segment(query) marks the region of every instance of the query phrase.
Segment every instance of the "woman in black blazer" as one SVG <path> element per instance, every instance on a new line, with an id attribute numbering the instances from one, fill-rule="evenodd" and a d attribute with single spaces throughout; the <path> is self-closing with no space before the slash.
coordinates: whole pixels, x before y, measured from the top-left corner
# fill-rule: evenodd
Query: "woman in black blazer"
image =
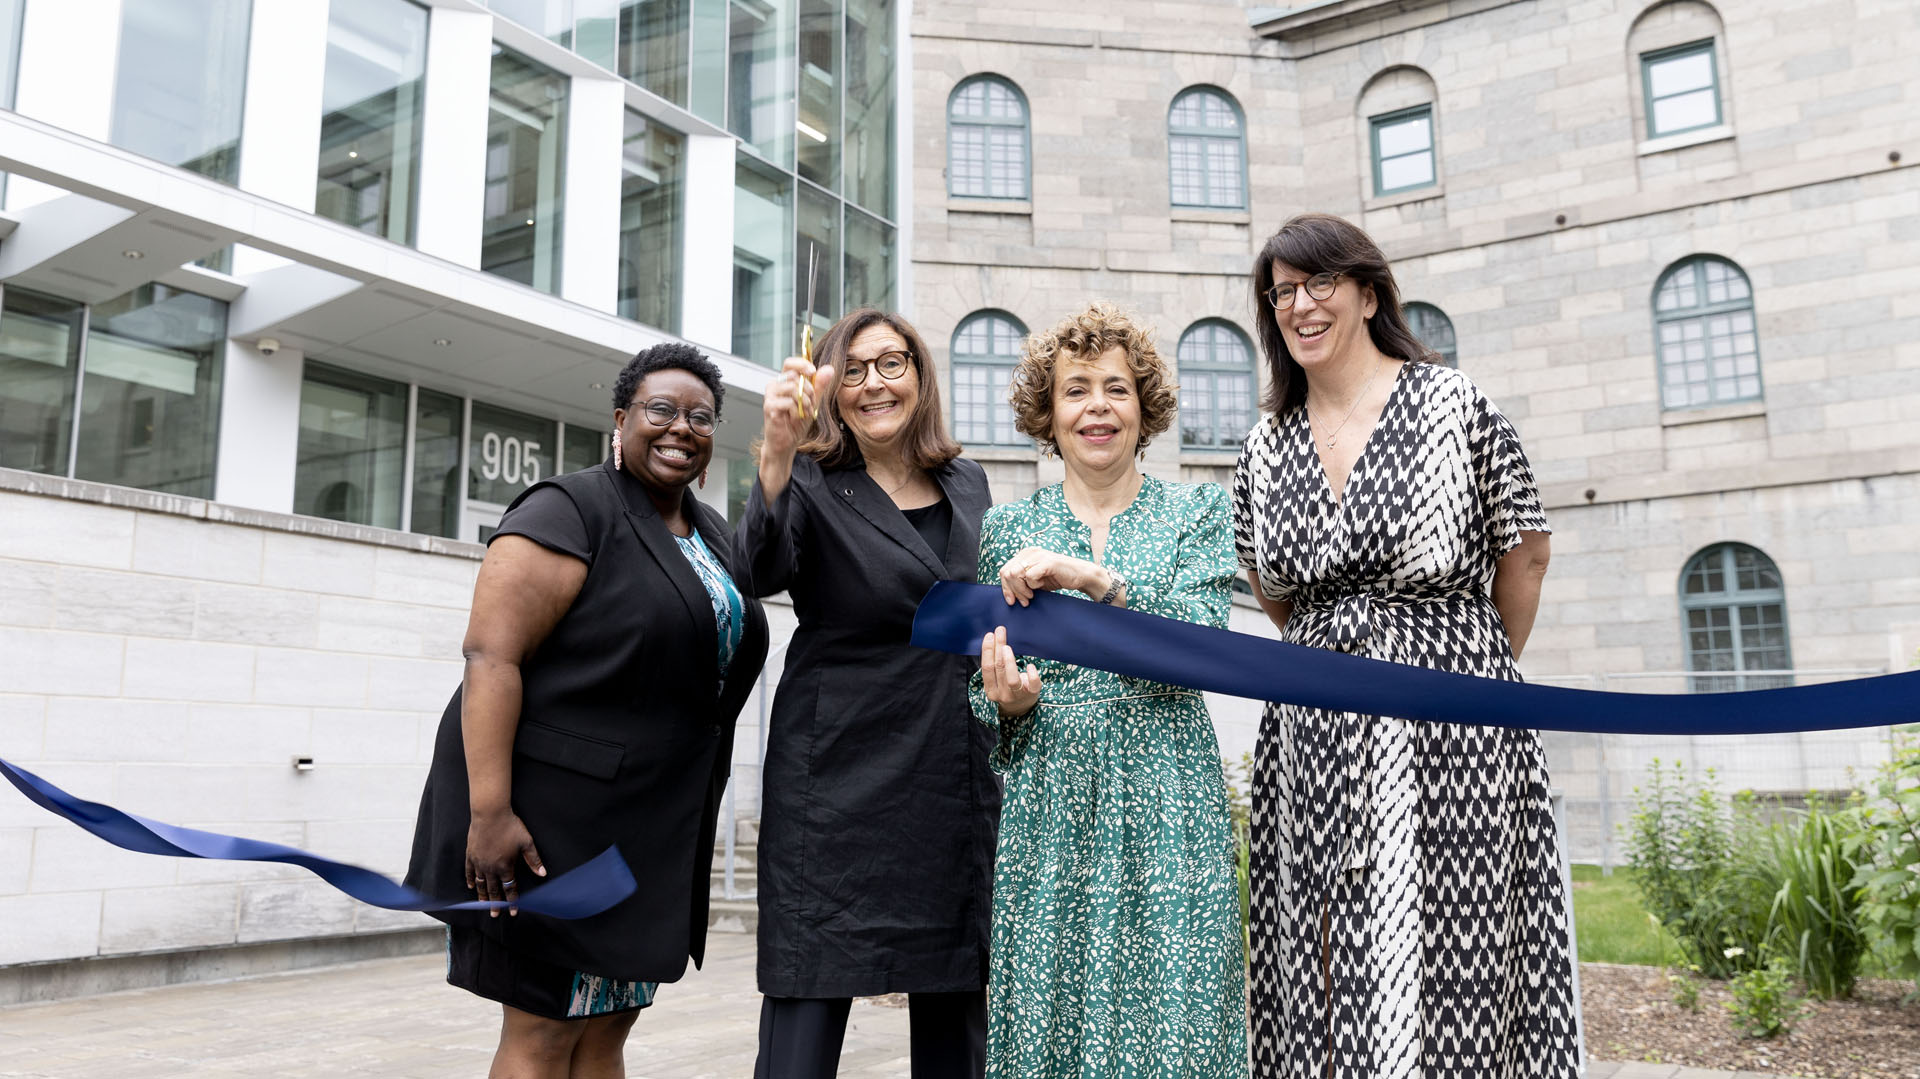
<path id="1" fill-rule="evenodd" d="M 1000 790 L 987 764 L 992 738 L 972 719 L 966 690 L 972 661 L 908 645 L 917 602 L 936 580 L 973 580 L 981 519 L 991 500 L 985 475 L 944 432 L 936 376 L 923 342 L 904 318 L 867 308 L 845 316 L 819 342 L 820 369 L 794 358 L 767 390 L 757 477 L 735 540 L 742 587 L 757 597 L 789 591 L 798 620 L 774 704 L 765 765 L 759 856 L 758 982 L 764 996 L 756 1079 L 815 1079 L 835 1074 L 852 996 L 909 993 L 914 1077 L 980 1077 L 984 1067 L 986 954 Z"/>
<path id="2" fill-rule="evenodd" d="M 417 825 L 408 884 L 435 896 L 471 890 L 481 898 L 512 902 L 538 877 L 569 870 L 616 844 L 642 885 L 634 895 L 600 915 L 576 921 L 449 911 L 449 982 L 504 1005 L 493 1075 L 623 1075 L 623 1045 L 639 1009 L 651 1003 L 657 982 L 677 980 L 704 952 L 712 843 L 730 762 L 735 717 L 753 689 L 767 649 L 767 628 L 760 606 L 734 586 L 731 539 L 724 518 L 696 500 L 687 487 L 706 469 L 723 391 L 719 369 L 690 345 L 667 344 L 645 350 L 628 363 L 615 384 L 613 457 L 602 465 L 535 484 L 508 507 L 480 568 L 465 644 L 466 675 L 443 715 Z"/>

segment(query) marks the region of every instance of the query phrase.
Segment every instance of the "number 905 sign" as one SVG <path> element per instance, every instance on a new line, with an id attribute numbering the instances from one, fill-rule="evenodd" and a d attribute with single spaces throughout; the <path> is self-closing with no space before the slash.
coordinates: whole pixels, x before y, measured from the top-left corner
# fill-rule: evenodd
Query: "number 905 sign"
<path id="1" fill-rule="evenodd" d="M 475 501 L 504 505 L 511 502 L 527 487 L 553 474 L 553 453 L 545 447 L 554 443 L 556 423 L 477 403 L 473 405 L 468 461 L 468 496 Z"/>

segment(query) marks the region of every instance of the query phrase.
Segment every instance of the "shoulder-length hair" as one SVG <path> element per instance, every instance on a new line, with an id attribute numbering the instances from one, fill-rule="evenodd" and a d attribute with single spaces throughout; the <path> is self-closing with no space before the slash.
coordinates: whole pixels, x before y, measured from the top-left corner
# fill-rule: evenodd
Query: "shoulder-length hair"
<path id="1" fill-rule="evenodd" d="M 1408 362 L 1434 362 L 1440 357 L 1421 343 L 1406 321 L 1393 274 L 1382 251 L 1366 232 L 1342 218 L 1324 213 L 1304 213 L 1291 218 L 1267 240 L 1255 260 L 1252 273 L 1253 309 L 1260 314 L 1256 321 L 1271 380 L 1260 406 L 1270 414 L 1284 414 L 1303 404 L 1306 394 L 1305 371 L 1289 351 L 1266 293 L 1275 283 L 1273 263 L 1283 263 L 1304 276 L 1333 272 L 1353 279 L 1359 286 L 1372 288 L 1378 307 L 1366 324 L 1373 344 L 1385 355 Z"/>
<path id="2" fill-rule="evenodd" d="M 923 469 L 940 468 L 961 454 L 961 447 L 945 430 L 937 376 L 925 343 L 909 322 L 899 315 L 864 306 L 842 317 L 815 344 L 813 361 L 820 366 L 831 364 L 838 373 L 844 373 L 849 346 L 860 332 L 875 324 L 885 324 L 906 342 L 918 382 L 918 401 L 902 432 L 902 456 L 911 466 Z M 818 401 L 821 406 L 811 430 L 795 451 L 812 457 L 825 469 L 853 467 L 863 460 L 857 443 L 841 421 L 836 385 Z"/>

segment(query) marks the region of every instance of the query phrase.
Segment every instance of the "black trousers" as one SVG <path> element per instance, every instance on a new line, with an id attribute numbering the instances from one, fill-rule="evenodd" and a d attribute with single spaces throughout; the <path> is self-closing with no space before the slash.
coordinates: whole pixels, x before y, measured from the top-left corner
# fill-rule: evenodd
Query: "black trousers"
<path id="1" fill-rule="evenodd" d="M 763 997 L 754 1079 L 832 1079 L 836 1076 L 852 998 L 799 998 Z M 986 992 L 982 990 L 964 993 L 909 993 L 911 1079 L 980 1079 L 984 1075 L 986 1038 Z"/>

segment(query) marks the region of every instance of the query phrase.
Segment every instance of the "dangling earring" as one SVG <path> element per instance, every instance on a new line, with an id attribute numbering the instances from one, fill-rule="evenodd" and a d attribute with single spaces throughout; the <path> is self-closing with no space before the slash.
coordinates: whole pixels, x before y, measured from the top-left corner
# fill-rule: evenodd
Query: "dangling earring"
<path id="1" fill-rule="evenodd" d="M 621 436 L 618 427 L 612 432 L 612 446 L 613 462 L 616 470 L 622 469 L 623 465 Z"/>
<path id="2" fill-rule="evenodd" d="M 703 489 L 706 485 L 707 481 L 707 474 L 706 470 L 703 470 L 698 479 L 698 486 Z"/>

